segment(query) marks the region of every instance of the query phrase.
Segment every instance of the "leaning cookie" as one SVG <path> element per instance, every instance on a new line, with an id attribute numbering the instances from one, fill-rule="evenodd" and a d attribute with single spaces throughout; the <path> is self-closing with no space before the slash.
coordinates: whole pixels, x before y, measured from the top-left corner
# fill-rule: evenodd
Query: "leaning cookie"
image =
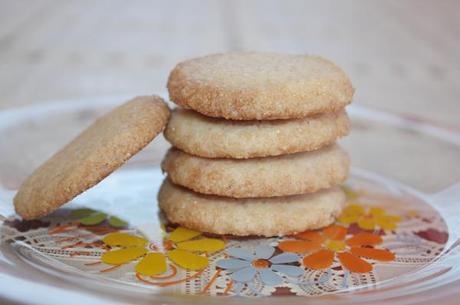
<path id="1" fill-rule="evenodd" d="M 301 119 L 261 121 L 235 121 L 206 117 L 194 111 L 178 108 L 173 111 L 164 133 L 166 138 L 173 146 L 193 155 L 210 158 L 233 158 L 240 159 L 273 156 L 315 150 L 333 143 L 339 138 L 345 136 L 350 131 L 350 121 L 344 109 L 337 113 L 327 113 Z"/>
<path id="2" fill-rule="evenodd" d="M 79 194 L 96 184 L 116 169 L 150 142 L 158 134 L 162 131 L 169 117 L 169 109 L 161 98 L 156 96 L 143 96 L 134 99 L 113 110 L 100 118 L 71 142 L 32 173 L 20 187 L 14 199 L 15 211 L 25 219 L 31 219 L 47 215 Z"/>
<path id="3" fill-rule="evenodd" d="M 348 175 L 349 163 L 348 156 L 339 146 L 334 145 L 315 151 L 281 156 L 240 160 L 232 159 L 211 159 L 194 156 L 173 148 L 167 154 L 162 164 L 162 168 L 168 175 L 172 182 L 203 194 L 208 194 L 238 198 L 269 197 L 293 195 L 297 194 L 312 193 L 344 182 Z"/>
<path id="4" fill-rule="evenodd" d="M 341 212 L 345 203 L 345 196 L 341 188 L 335 187 L 312 194 L 272 198 L 236 199 L 198 194 L 181 187 L 174 185 L 165 179 L 158 196 L 159 205 L 168 220 L 173 223 L 179 224 L 188 228 L 210 233 L 243 236 L 255 235 L 260 236 L 281 236 L 323 227 L 333 223 L 335 219 Z"/>
<path id="5" fill-rule="evenodd" d="M 170 74 L 168 82 L 168 88 L 171 100 L 175 103 L 194 110 L 208 116 L 237 120 L 265 120 L 301 118 L 319 113 L 337 112 L 351 102 L 354 90 L 350 81 L 344 72 L 340 68 L 330 61 L 319 57 L 299 55 L 289 55 L 270 53 L 242 53 L 217 54 L 189 60 L 178 64 Z"/>

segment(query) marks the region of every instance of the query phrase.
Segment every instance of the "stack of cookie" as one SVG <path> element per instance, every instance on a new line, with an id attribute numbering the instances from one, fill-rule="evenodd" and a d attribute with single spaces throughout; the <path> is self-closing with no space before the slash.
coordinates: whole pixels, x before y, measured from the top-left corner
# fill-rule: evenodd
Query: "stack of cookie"
<path id="1" fill-rule="evenodd" d="M 168 87 L 171 100 L 182 107 L 174 110 L 165 131 L 165 137 L 174 146 L 167 154 L 161 166 L 168 175 L 159 193 L 159 205 L 169 221 L 193 229 L 218 234 L 272 236 L 289 234 L 330 225 L 341 211 L 345 203 L 345 196 L 338 186 L 347 178 L 349 166 L 347 154 L 335 144 L 336 140 L 349 132 L 350 124 L 344 107 L 351 102 L 353 91 L 352 85 L 344 72 L 330 61 L 317 57 L 259 53 L 234 53 L 208 56 L 183 62 L 176 66 L 169 78 Z"/>

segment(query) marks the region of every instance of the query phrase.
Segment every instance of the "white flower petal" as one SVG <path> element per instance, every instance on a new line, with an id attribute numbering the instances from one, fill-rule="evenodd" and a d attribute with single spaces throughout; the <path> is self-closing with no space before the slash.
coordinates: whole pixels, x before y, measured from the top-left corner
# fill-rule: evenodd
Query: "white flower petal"
<path id="1" fill-rule="evenodd" d="M 245 260 L 235 259 L 222 259 L 216 262 L 216 266 L 217 266 L 224 269 L 231 270 L 236 270 L 244 268 L 250 266 L 250 262 Z"/>
<path id="2" fill-rule="evenodd" d="M 286 265 L 277 265 L 275 264 L 270 267 L 273 269 L 273 270 L 292 277 L 297 277 L 303 274 L 304 274 L 304 269 L 300 267 L 296 266 Z"/>
<path id="3" fill-rule="evenodd" d="M 237 247 L 233 247 L 226 250 L 227 254 L 230 256 L 244 260 L 252 261 L 255 258 L 253 254 L 247 250 L 242 248 Z"/>
<path id="4" fill-rule="evenodd" d="M 262 269 L 258 270 L 260 275 L 261 279 L 266 285 L 274 287 L 279 285 L 283 283 L 283 279 L 269 268 L 265 268 L 267 269 Z"/>
<path id="5" fill-rule="evenodd" d="M 235 282 L 233 286 L 233 290 L 235 295 L 239 296 L 241 294 L 243 287 L 244 284 L 240 282 Z"/>
<path id="6" fill-rule="evenodd" d="M 273 254 L 275 250 L 274 247 L 266 245 L 258 245 L 255 250 L 257 260 L 258 259 L 269 259 Z"/>
<path id="7" fill-rule="evenodd" d="M 293 253 L 282 253 L 280 254 L 275 256 L 270 259 L 270 263 L 271 262 L 274 264 L 282 264 L 287 263 L 298 262 L 300 258 L 299 257 L 299 256 Z"/>
<path id="8" fill-rule="evenodd" d="M 235 272 L 231 274 L 231 277 L 234 281 L 239 282 L 247 282 L 252 281 L 256 273 L 256 269 L 251 266 L 244 268 Z"/>

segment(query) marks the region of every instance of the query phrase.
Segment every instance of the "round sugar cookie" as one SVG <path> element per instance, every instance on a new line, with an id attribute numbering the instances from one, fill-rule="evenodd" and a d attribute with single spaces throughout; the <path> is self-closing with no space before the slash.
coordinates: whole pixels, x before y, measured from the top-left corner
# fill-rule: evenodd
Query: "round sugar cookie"
<path id="1" fill-rule="evenodd" d="M 313 194 L 297 195 L 293 196 L 269 198 L 237 199 L 199 194 L 173 184 L 166 179 L 159 192 L 158 198 L 160 207 L 169 221 L 191 229 L 217 234 L 227 234 L 241 236 L 255 235 L 260 236 L 281 236 L 324 227 L 333 223 L 336 217 L 341 213 L 346 201 L 343 191 L 338 187 L 323 190 Z"/>
<path id="2" fill-rule="evenodd" d="M 162 131 L 169 117 L 169 109 L 161 98 L 156 96 L 141 96 L 133 99 L 101 117 L 94 123 L 37 169 L 26 179 L 20 187 L 14 199 L 14 205 L 17 213 L 25 219 L 33 219 L 50 214 L 59 207 L 73 198 L 96 184 L 116 169 L 150 142 Z"/>
<path id="3" fill-rule="evenodd" d="M 234 120 L 264 120 L 300 118 L 319 113 L 337 112 L 351 102 L 354 90 L 350 81 L 343 70 L 330 61 L 323 58 L 314 56 L 248 52 L 217 54 L 189 60 L 180 63 L 174 68 L 169 77 L 168 84 L 170 99 L 175 103 L 194 110 L 211 117 L 221 117 Z"/>
<path id="4" fill-rule="evenodd" d="M 174 146 L 190 154 L 210 158 L 231 158 L 242 159 L 258 157 L 274 156 L 305 151 L 312 151 L 333 143 L 339 138 L 345 136 L 350 131 L 350 122 L 346 112 L 342 110 L 336 113 L 330 113 L 320 114 L 301 119 L 261 121 L 238 121 L 213 118 L 204 116 L 192 110 L 177 108 L 172 113 L 164 133 L 167 140 Z"/>
<path id="5" fill-rule="evenodd" d="M 312 152 L 306 152 L 275 157 L 257 158 L 241 160 L 233 159 L 211 159 L 194 156 L 173 148 L 169 150 L 162 164 L 162 168 L 168 175 L 172 182 L 203 194 L 207 194 L 238 198 L 271 197 L 310 193 L 342 183 L 347 178 L 349 167 L 348 155 L 339 146 L 334 145 Z"/>

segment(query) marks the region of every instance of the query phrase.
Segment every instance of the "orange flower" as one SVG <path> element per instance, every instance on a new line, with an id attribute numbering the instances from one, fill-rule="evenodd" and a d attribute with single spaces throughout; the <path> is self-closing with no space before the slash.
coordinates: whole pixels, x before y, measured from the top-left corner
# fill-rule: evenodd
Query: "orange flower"
<path id="1" fill-rule="evenodd" d="M 278 248 L 285 252 L 290 252 L 302 254 L 311 253 L 303 257 L 303 266 L 313 269 L 323 269 L 331 267 L 336 257 L 343 267 L 351 272 L 362 273 L 373 271 L 373 265 L 361 258 L 363 257 L 379 261 L 391 261 L 395 259 L 395 255 L 391 252 L 385 249 L 377 249 L 372 246 L 381 244 L 383 241 L 379 235 L 363 232 L 346 239 L 347 232 L 347 228 L 335 224 L 318 231 L 307 231 L 295 235 L 296 240 L 286 240 L 282 241 L 278 244 Z"/>

